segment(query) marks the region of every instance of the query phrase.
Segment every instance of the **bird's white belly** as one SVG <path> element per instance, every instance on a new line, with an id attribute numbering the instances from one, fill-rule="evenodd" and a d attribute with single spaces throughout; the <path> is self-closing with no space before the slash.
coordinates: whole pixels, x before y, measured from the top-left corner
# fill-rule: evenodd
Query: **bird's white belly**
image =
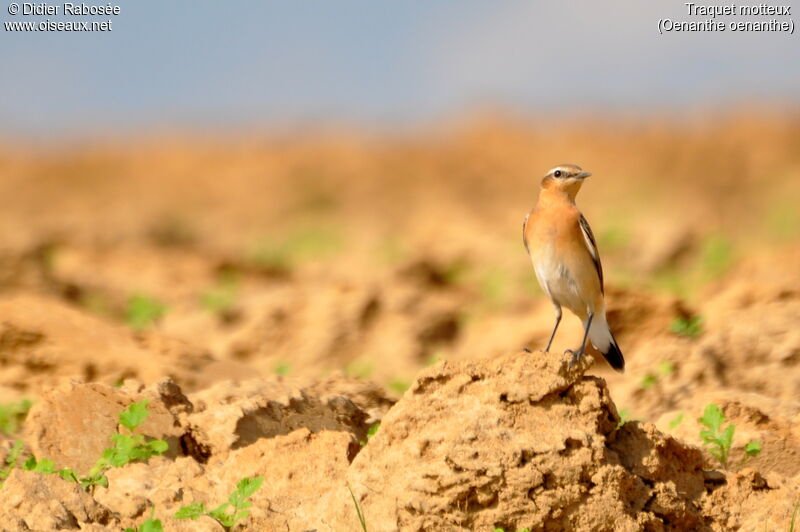
<path id="1" fill-rule="evenodd" d="M 581 296 L 576 282 L 564 263 L 557 259 L 552 249 L 543 249 L 531 257 L 536 276 L 541 287 L 554 303 L 565 307 L 577 313 L 586 312 L 587 304 Z"/>

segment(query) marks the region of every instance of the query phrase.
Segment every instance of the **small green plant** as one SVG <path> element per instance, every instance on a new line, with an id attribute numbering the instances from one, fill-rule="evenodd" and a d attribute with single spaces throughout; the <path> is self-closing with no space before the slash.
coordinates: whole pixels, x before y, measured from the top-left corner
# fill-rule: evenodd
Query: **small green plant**
<path id="1" fill-rule="evenodd" d="M 23 442 L 20 440 L 16 440 L 9 452 L 5 460 L 6 467 L 0 469 L 0 487 L 2 487 L 3 481 L 8 478 L 14 468 L 18 466 L 18 462 L 23 446 Z"/>
<path id="2" fill-rule="evenodd" d="M 263 484 L 264 478 L 259 476 L 251 478 L 245 478 L 239 481 L 235 490 L 229 497 L 228 501 L 209 511 L 202 502 L 195 503 L 181 507 L 175 514 L 175 519 L 190 519 L 194 520 L 204 515 L 208 516 L 216 520 L 224 529 L 229 531 L 240 521 L 246 518 L 250 513 L 252 502 L 248 500 Z"/>
<path id="3" fill-rule="evenodd" d="M 669 423 L 669 425 L 670 429 L 674 429 L 681 424 L 684 418 L 684 414 L 685 413 L 681 412 L 675 416 Z"/>
<path id="4" fill-rule="evenodd" d="M 120 467 L 134 461 L 145 461 L 151 457 L 160 455 L 168 449 L 168 443 L 159 439 L 147 440 L 144 436 L 132 432 L 150 415 L 147 409 L 148 399 L 132 404 L 119 414 L 119 423 L 128 430 L 129 434 L 119 433 L 112 435 L 113 447 L 107 448 L 87 475 L 80 477 L 70 468 L 58 468 L 52 460 L 48 459 L 37 460 L 35 456 L 31 456 L 21 465 L 21 469 L 47 475 L 58 474 L 62 479 L 80 484 L 86 490 L 99 486 L 109 487 L 105 471 L 113 467 Z M 15 467 L 20 467 L 19 460 L 23 444 L 19 439 L 12 448 L 6 460 L 7 467 L 0 471 L 0 481 L 5 480 Z"/>
<path id="5" fill-rule="evenodd" d="M 796 502 L 795 502 L 790 523 L 790 525 L 789 532 L 795 532 L 796 521 L 798 514 L 800 511 L 800 499 Z"/>
<path id="6" fill-rule="evenodd" d="M 348 490 L 350 493 L 353 503 L 355 507 L 359 522 L 361 526 L 362 532 L 368 532 L 366 521 L 365 517 L 361 508 L 355 496 L 352 491 L 352 490 L 348 485 Z"/>
<path id="7" fill-rule="evenodd" d="M 35 457 L 31 456 L 20 465 L 20 457 L 23 447 L 23 441 L 17 440 L 14 444 L 5 460 L 6 467 L 0 470 L 0 487 L 2 487 L 2 483 L 10 474 L 14 468 L 19 468 L 23 470 L 36 472 L 44 475 L 55 474 L 59 474 L 62 479 L 69 480 L 76 482 L 78 481 L 73 471 L 68 468 L 58 469 L 53 461 L 48 459 L 37 461 Z"/>
<path id="8" fill-rule="evenodd" d="M 675 365 L 670 361 L 666 360 L 659 363 L 658 370 L 659 374 L 664 377 L 672 375 L 675 371 Z"/>
<path id="9" fill-rule="evenodd" d="M 453 286 L 463 282 L 470 268 L 469 262 L 463 258 L 456 258 L 442 265 L 441 272 L 441 278 L 445 285 Z"/>
<path id="10" fill-rule="evenodd" d="M 670 361 L 662 361 L 658 367 L 658 374 L 656 374 L 649 372 L 645 375 L 640 383 L 640 387 L 646 390 L 652 388 L 659 381 L 660 377 L 666 377 L 674 373 L 675 369 L 674 364 Z"/>
<path id="11" fill-rule="evenodd" d="M 261 240 L 248 255 L 249 261 L 254 264 L 274 271 L 289 271 L 305 261 L 331 255 L 337 252 L 342 248 L 343 240 L 338 231 L 328 226 L 313 226 L 298 230 L 278 240 Z"/>
<path id="12" fill-rule="evenodd" d="M 393 391 L 399 394 L 403 394 L 409 388 L 411 384 L 409 381 L 402 379 L 393 379 L 388 383 L 388 387 Z"/>
<path id="13" fill-rule="evenodd" d="M 360 379 L 369 379 L 374 371 L 374 368 L 371 362 L 354 360 L 347 365 L 344 370 L 346 375 Z"/>
<path id="14" fill-rule="evenodd" d="M 224 271 L 219 276 L 216 285 L 210 288 L 200 296 L 200 302 L 203 307 L 212 313 L 219 315 L 224 315 L 231 312 L 235 306 L 238 293 L 238 278 L 235 272 L 231 271 Z"/>
<path id="15" fill-rule="evenodd" d="M 11 435 L 17 432 L 21 424 L 24 420 L 32 404 L 29 399 L 24 399 L 18 402 L 0 405 L 0 433 Z"/>
<path id="16" fill-rule="evenodd" d="M 701 317 L 685 317 L 681 316 L 674 320 L 670 327 L 670 332 L 677 335 L 692 338 L 697 338 L 702 332 L 702 323 L 703 321 Z"/>
<path id="17" fill-rule="evenodd" d="M 132 528 L 130 527 L 126 528 L 124 532 L 163 532 L 163 528 L 162 524 L 160 520 L 155 518 L 155 508 L 151 506 L 151 513 L 150 517 L 143 522 L 140 527 L 136 528 Z"/>
<path id="18" fill-rule="evenodd" d="M 281 362 L 274 367 L 274 371 L 277 375 L 282 376 L 287 376 L 290 370 L 290 366 L 287 363 Z"/>
<path id="19" fill-rule="evenodd" d="M 718 278 L 729 270 L 734 261 L 734 249 L 732 243 L 726 238 L 722 236 L 710 236 L 703 242 L 700 259 L 703 271 L 707 278 Z"/>
<path id="20" fill-rule="evenodd" d="M 630 410 L 626 408 L 618 411 L 619 419 L 617 424 L 616 429 L 622 428 L 625 424 L 632 422 L 638 422 L 643 420 L 636 418 L 637 419 L 631 418 Z"/>
<path id="21" fill-rule="evenodd" d="M 154 298 L 140 294 L 135 294 L 129 298 L 126 311 L 126 322 L 133 330 L 143 330 L 153 325 L 162 317 L 166 314 L 167 308 L 165 304 Z"/>
<path id="22" fill-rule="evenodd" d="M 750 441 L 745 445 L 744 450 L 748 457 L 754 457 L 760 454 L 762 449 L 762 444 L 758 441 Z"/>
<path id="23" fill-rule="evenodd" d="M 104 450 L 102 455 L 86 476 L 79 479 L 80 484 L 85 489 L 99 485 L 107 487 L 108 483 L 104 471 L 114 467 L 121 467 L 132 462 L 148 460 L 151 456 L 159 456 L 169 448 L 166 441 L 158 439 L 147 440 L 143 435 L 134 433 L 135 429 L 142 424 L 149 414 L 147 409 L 148 399 L 143 400 L 132 404 L 119 414 L 119 423 L 128 430 L 128 434 L 119 432 L 111 436 L 114 445 Z"/>
<path id="24" fill-rule="evenodd" d="M 656 384 L 658 380 L 657 376 L 651 373 L 647 373 L 642 379 L 640 383 L 640 387 L 646 390 L 652 388 Z"/>
<path id="25" fill-rule="evenodd" d="M 359 442 L 361 446 L 365 446 L 372 437 L 377 433 L 379 428 L 380 428 L 381 422 L 376 422 L 370 426 L 368 430 L 366 435 L 366 439 Z"/>
<path id="26" fill-rule="evenodd" d="M 711 455 L 715 457 L 723 467 L 727 467 L 728 460 L 733 442 L 735 431 L 735 426 L 732 422 L 723 427 L 726 419 L 721 409 L 717 406 L 713 404 L 709 404 L 705 409 L 703 416 L 698 421 L 707 428 L 701 431 L 700 435 Z M 747 457 L 753 457 L 758 455 L 762 449 L 761 443 L 757 441 L 751 441 L 744 446 L 744 450 Z"/>
<path id="27" fill-rule="evenodd" d="M 619 416 L 619 420 L 616 427 L 618 429 L 622 427 L 626 423 L 631 420 L 630 419 L 630 411 L 627 409 L 622 409 L 618 411 Z"/>
<path id="28" fill-rule="evenodd" d="M 47 459 L 37 460 L 34 456 L 30 456 L 23 464 L 22 469 L 24 470 L 36 472 L 44 475 L 57 474 L 64 480 L 70 481 L 78 483 L 79 481 L 74 471 L 70 468 L 57 468 L 53 460 Z"/>
<path id="29" fill-rule="evenodd" d="M 425 359 L 424 363 L 425 367 L 434 365 L 438 363 L 445 358 L 443 351 L 434 351 L 428 355 Z"/>
<path id="30" fill-rule="evenodd" d="M 731 423 L 723 428 L 726 419 L 721 409 L 716 404 L 709 404 L 705 409 L 702 417 L 698 421 L 707 428 L 700 431 L 700 436 L 712 456 L 718 460 L 723 467 L 727 467 L 728 458 L 733 441 L 735 429 L 735 425 Z"/>
<path id="31" fill-rule="evenodd" d="M 129 527 L 125 529 L 125 532 L 163 532 L 163 527 L 161 521 L 158 519 L 149 518 L 144 521 L 140 527 L 136 528 L 131 528 Z"/>

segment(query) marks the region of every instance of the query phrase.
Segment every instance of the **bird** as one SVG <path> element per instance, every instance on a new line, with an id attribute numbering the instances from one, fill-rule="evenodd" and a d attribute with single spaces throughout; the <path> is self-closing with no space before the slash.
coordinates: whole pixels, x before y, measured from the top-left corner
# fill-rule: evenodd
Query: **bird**
<path id="1" fill-rule="evenodd" d="M 542 179 L 540 192 L 536 205 L 523 220 L 523 242 L 530 258 L 539 284 L 552 303 L 555 311 L 555 323 L 545 350 L 549 352 L 562 317 L 562 307 L 566 307 L 583 322 L 584 331 L 582 343 L 578 349 L 566 349 L 565 354 L 571 354 L 570 368 L 585 355 L 588 340 L 601 352 L 612 368 L 620 372 L 624 371 L 624 358 L 606 319 L 603 271 L 594 235 L 586 219 L 575 204 L 575 198 L 585 179 L 593 174 L 574 164 L 561 164 L 549 170 Z"/>

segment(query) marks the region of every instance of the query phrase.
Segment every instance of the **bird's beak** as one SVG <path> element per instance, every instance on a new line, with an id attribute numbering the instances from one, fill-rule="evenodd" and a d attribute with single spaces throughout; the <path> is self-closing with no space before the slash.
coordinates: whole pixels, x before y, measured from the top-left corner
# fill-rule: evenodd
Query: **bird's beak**
<path id="1" fill-rule="evenodd" d="M 591 172 L 588 172 L 584 171 L 577 175 L 577 178 L 584 179 L 592 175 Z"/>

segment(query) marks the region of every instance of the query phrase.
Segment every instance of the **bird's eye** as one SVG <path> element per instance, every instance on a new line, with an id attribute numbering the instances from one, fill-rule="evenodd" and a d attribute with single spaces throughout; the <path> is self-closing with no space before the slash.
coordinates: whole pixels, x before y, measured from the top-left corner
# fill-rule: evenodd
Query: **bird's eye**
<path id="1" fill-rule="evenodd" d="M 554 176 L 557 177 L 561 177 L 562 173 L 560 170 L 556 170 L 554 173 Z"/>

